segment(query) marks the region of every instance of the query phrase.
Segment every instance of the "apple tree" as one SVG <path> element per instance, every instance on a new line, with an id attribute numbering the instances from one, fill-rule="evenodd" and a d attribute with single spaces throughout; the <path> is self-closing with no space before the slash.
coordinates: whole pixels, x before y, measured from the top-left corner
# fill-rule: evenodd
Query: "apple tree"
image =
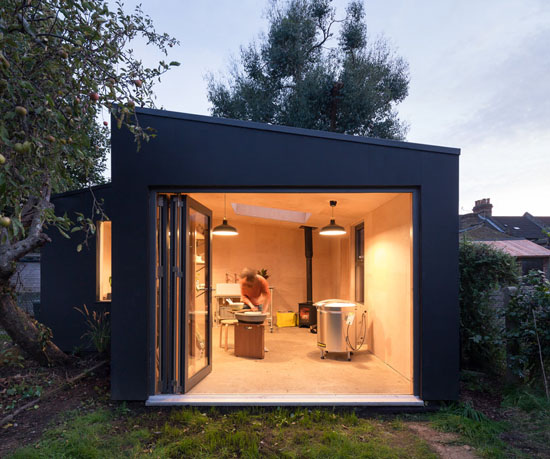
<path id="1" fill-rule="evenodd" d="M 142 40 L 165 55 L 178 42 L 166 34 L 157 33 L 150 18 L 138 7 L 128 15 L 120 1 L 112 8 L 106 2 L 79 0 L 1 0 L 0 5 L 0 324 L 15 342 L 43 365 L 66 362 L 68 357 L 52 343 L 50 330 L 32 319 L 17 306 L 12 280 L 18 259 L 49 241 L 45 228 L 56 228 L 68 237 L 71 230 L 75 228 L 66 216 L 56 215 L 50 199 L 53 193 L 96 183 L 100 180 L 108 141 L 108 128 L 97 120 L 102 111 L 115 113 L 118 128 L 125 126 L 134 134 L 137 145 L 155 135 L 150 129 L 139 125 L 134 112 L 135 105 L 154 107 L 152 87 L 170 67 L 179 63 L 162 61 L 149 68 L 136 56 L 130 46 L 133 40 Z M 93 231 L 93 223 L 90 218 L 86 227 Z"/>

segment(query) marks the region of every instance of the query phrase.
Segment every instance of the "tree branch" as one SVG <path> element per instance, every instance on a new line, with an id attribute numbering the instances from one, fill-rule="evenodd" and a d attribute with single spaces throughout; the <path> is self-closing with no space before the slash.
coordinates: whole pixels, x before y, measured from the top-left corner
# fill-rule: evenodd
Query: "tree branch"
<path id="1" fill-rule="evenodd" d="M 34 41 L 45 49 L 47 48 L 46 44 L 43 43 L 37 36 L 31 28 L 29 24 L 22 14 L 18 13 L 17 17 L 21 23 L 24 30 L 24 31 L 32 37 Z"/>
<path id="2" fill-rule="evenodd" d="M 50 238 L 46 234 L 41 231 L 44 223 L 43 214 L 46 209 L 53 207 L 50 201 L 51 191 L 50 179 L 47 177 L 41 191 L 41 196 L 36 205 L 36 209 L 30 225 L 27 237 L 13 244 L 0 245 L 0 279 L 7 279 L 14 273 L 14 263 L 29 252 L 41 246 L 46 242 L 50 242 Z"/>

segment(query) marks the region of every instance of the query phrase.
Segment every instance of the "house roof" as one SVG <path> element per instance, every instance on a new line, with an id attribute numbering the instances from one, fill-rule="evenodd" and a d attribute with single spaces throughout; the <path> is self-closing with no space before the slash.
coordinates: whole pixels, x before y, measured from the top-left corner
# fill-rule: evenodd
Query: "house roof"
<path id="1" fill-rule="evenodd" d="M 485 241 L 508 240 L 516 240 L 516 238 L 507 234 L 497 230 L 487 222 L 481 222 L 476 225 L 461 229 L 459 231 L 460 239 L 465 238 L 469 240 L 476 241 Z"/>
<path id="2" fill-rule="evenodd" d="M 550 217 L 535 217 L 526 212 L 523 216 L 486 216 L 476 213 L 463 214 L 459 216 L 460 228 L 460 232 L 469 232 L 471 239 L 480 240 L 521 239 L 525 239 L 534 240 L 539 242 L 547 240 L 548 236 L 542 230 L 546 228 L 550 228 Z M 492 238 L 477 229 L 481 226 L 495 230 L 495 233 L 501 233 L 500 237 L 496 234 Z M 481 233 L 480 237 L 474 236 L 477 233 Z M 488 229 L 483 231 L 487 233 Z"/>
<path id="3" fill-rule="evenodd" d="M 190 121 L 204 123 L 224 125 L 250 129 L 283 133 L 309 137 L 315 137 L 342 141 L 346 141 L 398 148 L 452 155 L 460 155 L 460 149 L 456 148 L 413 143 L 395 140 L 382 139 L 314 130 L 294 127 L 274 125 L 249 121 L 237 120 L 217 117 L 213 117 L 154 109 L 144 108 L 135 108 L 136 113 L 151 116 L 185 120 Z"/>
<path id="4" fill-rule="evenodd" d="M 550 250 L 547 249 L 526 239 L 522 239 L 520 240 L 509 240 L 487 241 L 474 241 L 477 243 L 483 243 L 502 250 L 515 257 L 522 258 L 550 258 Z"/>
<path id="5" fill-rule="evenodd" d="M 544 237 L 541 227 L 525 216 L 495 216 L 487 217 L 494 222 L 503 230 L 512 236 L 521 237 L 528 239 L 538 239 Z"/>
<path id="6" fill-rule="evenodd" d="M 541 216 L 536 216 L 534 217 L 533 217 L 535 221 L 540 222 L 541 225 L 546 228 L 550 228 L 550 216 L 546 216 L 540 217 Z"/>
<path id="7" fill-rule="evenodd" d="M 104 184 L 91 186 L 91 187 L 77 189 L 55 194 L 52 195 L 51 199 L 55 199 L 79 194 L 88 192 L 93 191 L 93 192 L 104 189 L 108 189 L 112 187 L 112 183 L 110 182 Z"/>

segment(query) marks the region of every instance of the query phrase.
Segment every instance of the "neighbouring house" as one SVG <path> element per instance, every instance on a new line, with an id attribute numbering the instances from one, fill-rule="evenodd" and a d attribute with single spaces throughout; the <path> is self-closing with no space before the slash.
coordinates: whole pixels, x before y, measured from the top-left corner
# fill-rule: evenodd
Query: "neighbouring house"
<path id="1" fill-rule="evenodd" d="M 74 308 L 84 304 L 96 312 L 111 312 L 111 397 L 118 400 L 145 400 L 147 404 L 228 405 L 375 405 L 421 406 L 428 400 L 457 400 L 459 384 L 458 231 L 458 149 L 347 135 L 147 109 L 137 109 L 140 125 L 154 127 L 158 136 L 137 148 L 128 130 L 112 130 L 112 183 L 87 190 L 66 193 L 52 198 L 57 213 L 89 212 L 95 199 L 103 201 L 108 220 L 97 222 L 97 234 L 80 253 L 75 248 L 82 241 L 76 234 L 69 240 L 51 231 L 52 242 L 42 249 L 42 320 L 52 328 L 55 340 L 65 351 L 82 344 L 83 319 Z M 241 293 L 234 276 L 245 266 L 268 270 L 273 303 L 267 322 L 254 325 L 227 319 Z M 299 327 L 279 327 L 290 324 L 288 313 L 299 313 Z M 332 300 L 319 306 L 318 315 L 311 303 Z"/>
<path id="2" fill-rule="evenodd" d="M 17 297 L 17 304 L 24 310 L 30 314 L 35 315 L 38 313 L 40 298 L 40 253 L 30 253 L 18 261 L 16 271 L 14 275 L 11 279 L 12 284 L 14 285 Z"/>
<path id="3" fill-rule="evenodd" d="M 502 234 L 518 239 L 525 239 L 547 248 L 550 248 L 550 216 L 534 216 L 527 212 L 520 216 L 496 216 L 492 215 L 492 205 L 489 198 L 476 201 L 471 214 L 460 215 L 460 220 L 461 230 L 478 225 L 482 225 L 492 229 Z"/>
<path id="4" fill-rule="evenodd" d="M 533 217 L 529 212 L 520 217 L 492 216 L 492 206 L 489 199 L 481 199 L 476 202 L 471 214 L 460 215 L 460 221 L 459 238 L 484 243 L 500 249 L 517 258 L 523 275 L 534 269 L 543 271 L 548 278 L 550 274 L 550 261 L 549 238 L 546 230 L 550 224 L 550 217 Z"/>

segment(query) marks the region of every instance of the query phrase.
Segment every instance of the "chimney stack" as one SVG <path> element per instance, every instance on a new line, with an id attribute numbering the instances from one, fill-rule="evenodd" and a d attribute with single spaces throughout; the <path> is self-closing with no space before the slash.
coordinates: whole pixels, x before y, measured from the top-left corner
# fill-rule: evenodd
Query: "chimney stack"
<path id="1" fill-rule="evenodd" d="M 472 210 L 474 214 L 477 214 L 482 216 L 483 217 L 490 217 L 492 214 L 492 210 L 493 206 L 490 202 L 490 198 L 487 198 L 475 201 L 475 205 Z"/>

